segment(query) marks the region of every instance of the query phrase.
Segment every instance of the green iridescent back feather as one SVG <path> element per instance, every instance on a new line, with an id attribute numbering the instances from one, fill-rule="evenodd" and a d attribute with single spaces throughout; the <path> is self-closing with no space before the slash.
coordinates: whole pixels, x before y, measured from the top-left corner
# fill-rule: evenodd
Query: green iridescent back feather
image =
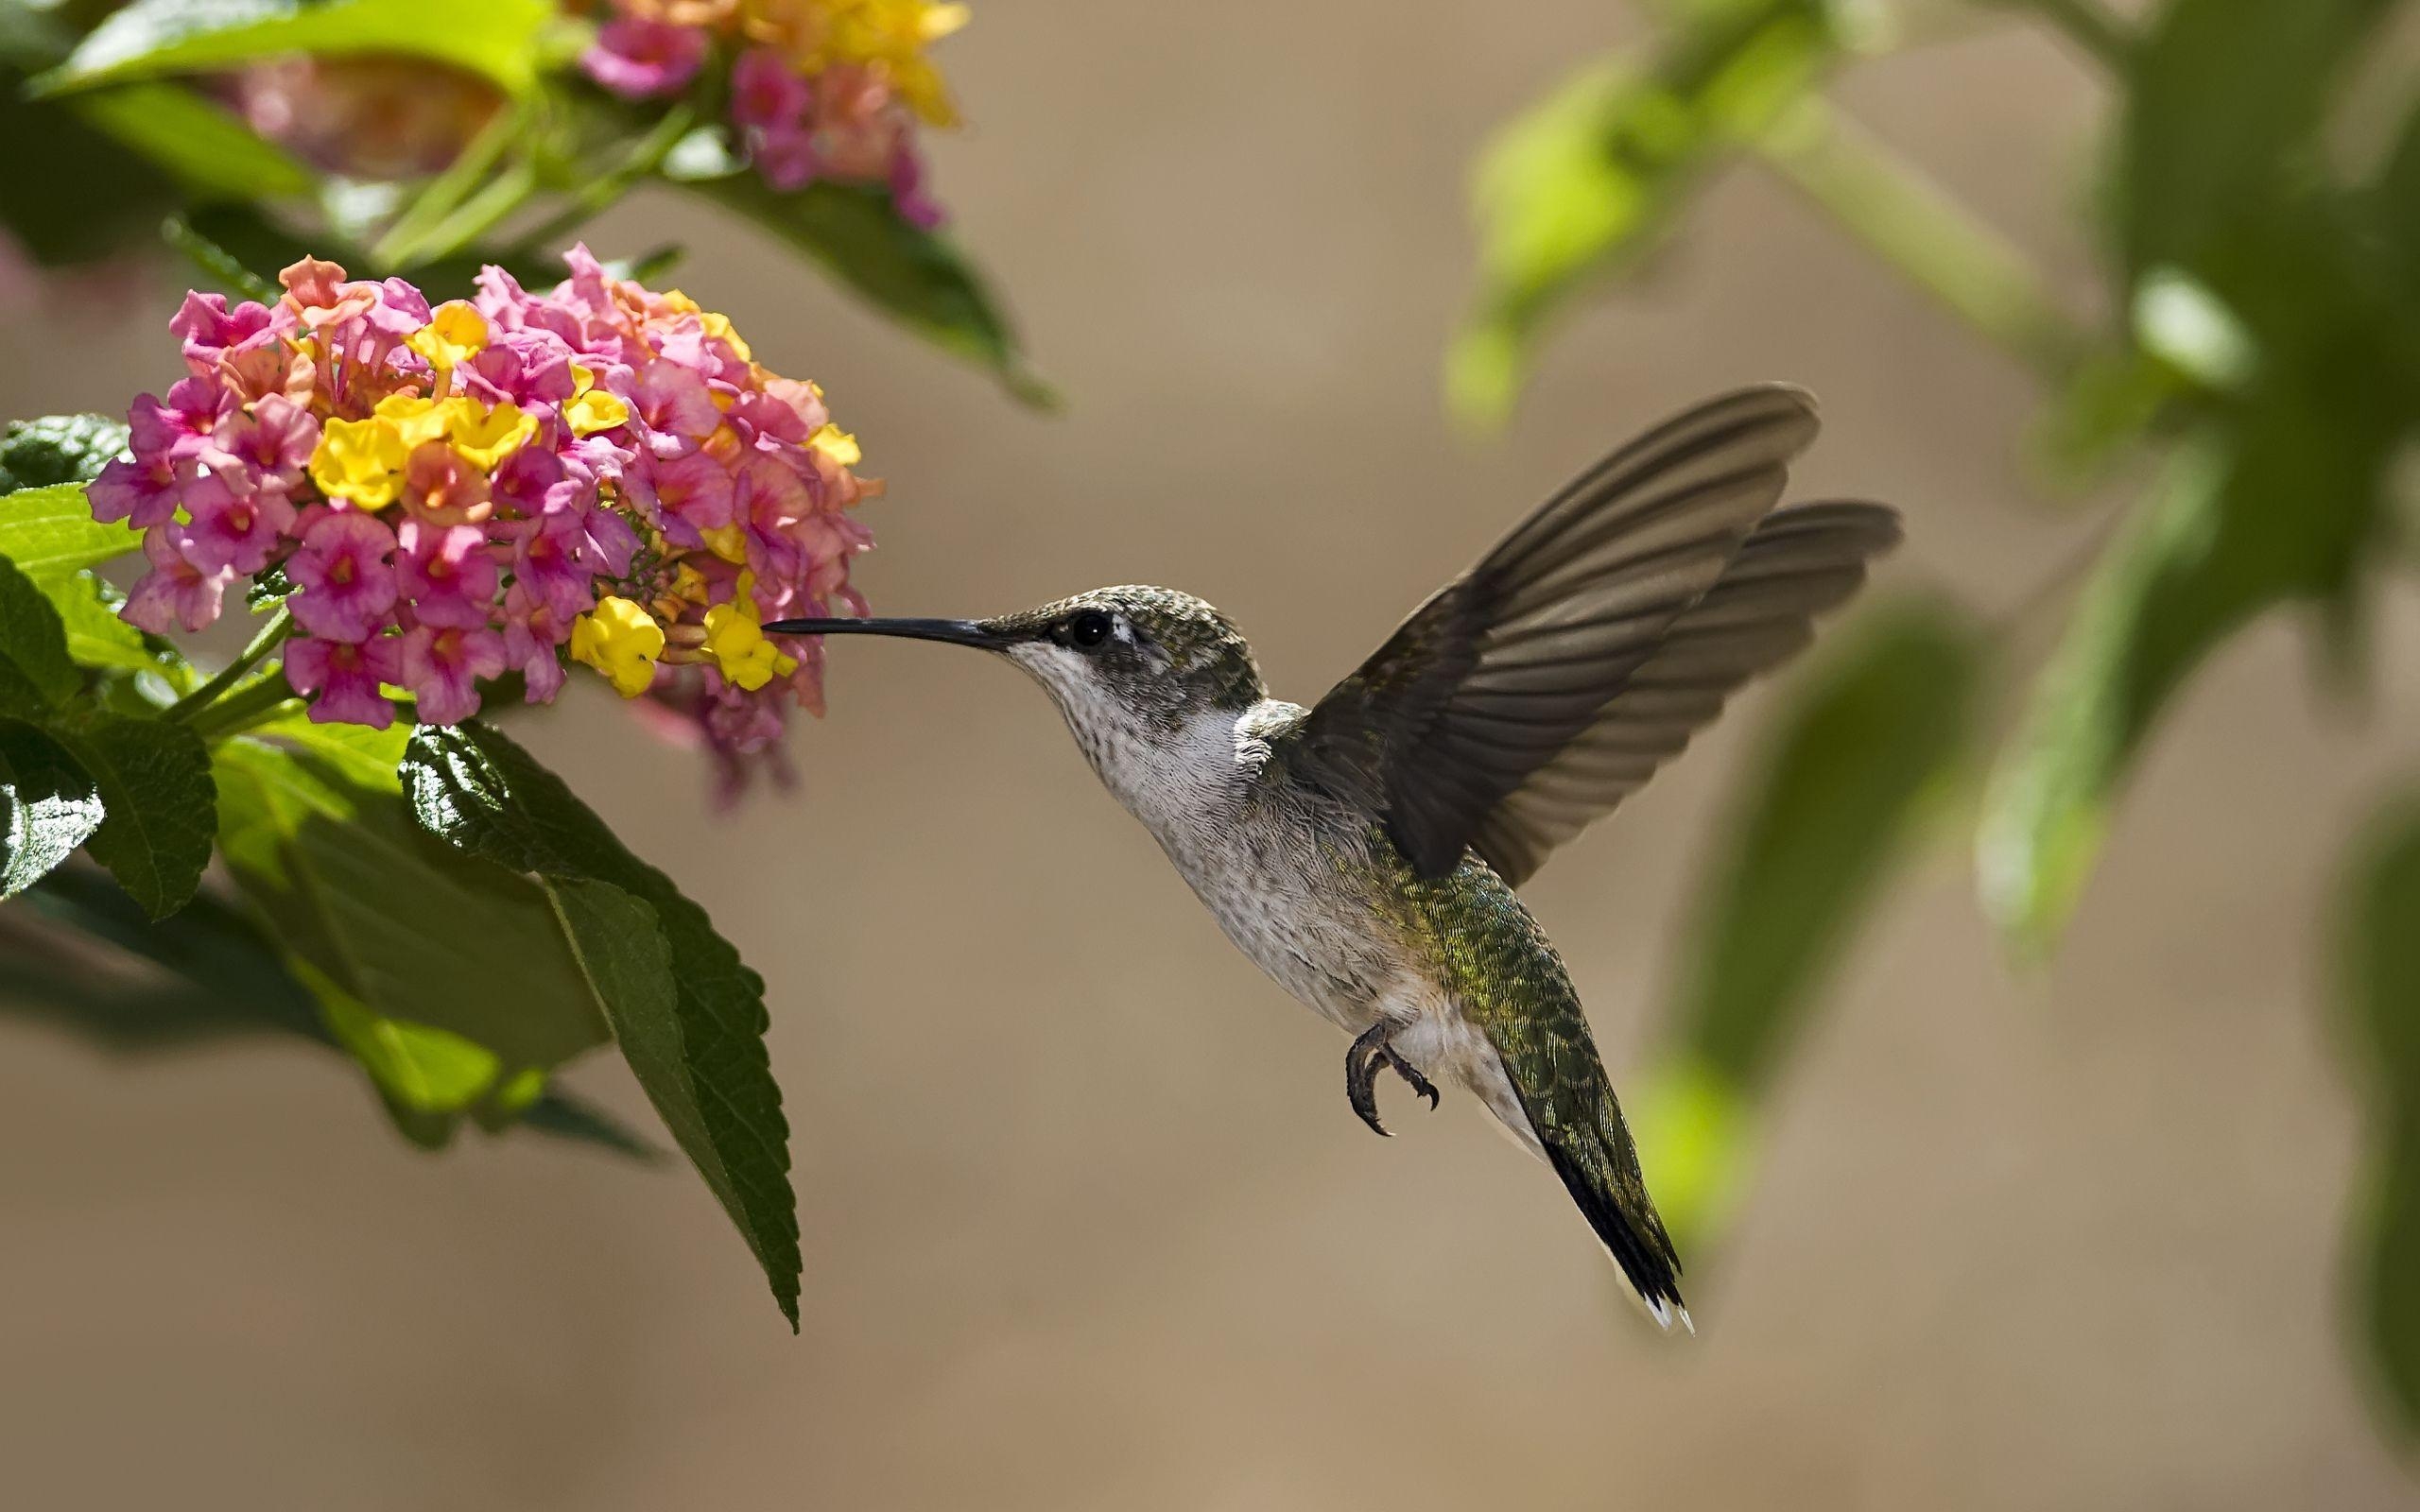
<path id="1" fill-rule="evenodd" d="M 1381 830 L 1374 833 L 1374 847 L 1401 868 L 1386 889 L 1402 900 L 1396 920 L 1495 1050 L 1547 1154 L 1570 1193 L 1642 1297 L 1680 1306 L 1678 1258 L 1648 1192 L 1636 1149 L 1595 1046 L 1587 1019 L 1558 952 L 1514 892 L 1475 853 L 1444 876 L 1424 880 Z"/>

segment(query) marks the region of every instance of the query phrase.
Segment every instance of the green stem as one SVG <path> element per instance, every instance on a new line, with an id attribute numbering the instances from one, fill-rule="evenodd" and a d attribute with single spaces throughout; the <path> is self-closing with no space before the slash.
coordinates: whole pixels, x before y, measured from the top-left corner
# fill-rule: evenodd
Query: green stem
<path id="1" fill-rule="evenodd" d="M 2123 73 L 2132 58 L 2134 39 L 2126 25 L 2103 7 L 2100 0 L 1994 0 L 2006 8 L 2032 9 L 2083 51 L 2112 73 Z"/>
<path id="2" fill-rule="evenodd" d="M 573 194 L 562 209 L 516 242 L 521 250 L 540 249 L 607 209 L 648 175 L 653 173 L 679 142 L 687 135 L 696 121 L 695 108 L 686 102 L 675 105 L 647 134 L 638 140 L 619 163 Z"/>
<path id="3" fill-rule="evenodd" d="M 433 229 L 416 238 L 388 247 L 389 266 L 406 266 L 433 261 L 457 253 L 493 230 L 527 203 L 539 189 L 538 173 L 533 163 L 526 160 L 516 162 L 452 212 Z"/>
<path id="4" fill-rule="evenodd" d="M 2021 252 L 1879 141 L 1818 99 L 1793 110 L 1755 144 L 1766 160 L 1877 255 L 1985 335 L 2025 362 L 2049 384 L 2065 383 L 2095 343 L 2087 332 L 2052 300 L 2040 277 Z"/>
<path id="5" fill-rule="evenodd" d="M 527 129 L 526 113 L 517 108 L 498 112 L 453 163 L 428 183 L 373 247 L 372 260 L 385 272 L 400 266 L 461 206 Z"/>
<path id="6" fill-rule="evenodd" d="M 269 675 L 219 701 L 191 722 L 196 733 L 208 741 L 216 741 L 251 728 L 279 715 L 288 704 L 298 703 L 299 698 L 281 675 Z"/>
<path id="7" fill-rule="evenodd" d="M 268 621 L 236 658 L 223 670 L 164 710 L 162 717 L 171 722 L 187 722 L 217 700 L 290 633 L 293 622 L 285 606 L 281 604 Z"/>

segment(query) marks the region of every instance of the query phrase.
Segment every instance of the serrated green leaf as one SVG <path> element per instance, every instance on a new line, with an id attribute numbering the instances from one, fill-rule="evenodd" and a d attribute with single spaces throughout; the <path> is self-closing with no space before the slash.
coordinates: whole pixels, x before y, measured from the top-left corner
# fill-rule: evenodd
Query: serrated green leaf
<path id="1" fill-rule="evenodd" d="M 1749 1117 L 1813 1010 L 1825 977 L 1876 905 L 1928 798 L 1940 793 L 1970 755 L 1984 652 L 1982 633 L 1962 612 L 1939 602 L 1913 600 L 1877 606 L 1832 645 L 1768 735 L 1727 824 L 1722 849 L 1695 907 L 1683 985 L 1667 1029 L 1663 1064 L 1639 1102 L 1640 1136 L 1665 1218 L 1677 1236 L 1718 1223 L 1740 1176 Z"/>
<path id="2" fill-rule="evenodd" d="M 81 687 L 81 676 L 69 655 L 64 630 L 58 613 L 44 594 L 4 555 L 0 555 L 0 712 L 32 714 L 62 702 Z"/>
<path id="3" fill-rule="evenodd" d="M 281 55 L 346 56 L 383 54 L 430 59 L 482 75 L 511 94 L 525 94 L 535 85 L 541 34 L 556 12 L 544 0 L 135 0 L 96 26 L 62 64 L 36 80 L 37 90 L 54 92 L 118 81 L 214 69 Z"/>
<path id="4" fill-rule="evenodd" d="M 155 919 L 173 914 L 191 899 L 210 858 L 216 822 L 216 793 L 207 748 L 190 728 L 152 718 L 92 712 L 54 723 L 52 731 L 95 780 L 109 817 L 86 844 L 90 852 Z"/>
<path id="5" fill-rule="evenodd" d="M 15 897 L 54 870 L 103 823 L 102 799 L 92 779 L 61 745 L 36 726 L 20 720 L 0 718 L 0 900 Z"/>
<path id="6" fill-rule="evenodd" d="M 1458 414 L 1479 424 L 1500 423 L 1517 395 L 1545 323 L 1582 289 L 1632 266 L 1662 241 L 1678 208 L 1729 153 L 1768 129 L 1821 81 L 1839 54 L 1836 9 L 1823 0 L 1743 0 L 1689 13 L 1653 56 L 1621 55 L 1593 62 L 1495 134 L 1475 173 L 1472 201 L 1480 237 L 1479 306 L 1448 354 L 1447 387 Z"/>
<path id="7" fill-rule="evenodd" d="M 244 121 L 193 90 L 175 83 L 153 81 L 132 83 L 74 97 L 72 105 L 87 123 L 164 171 L 185 193 L 204 198 L 229 197 L 246 199 L 309 196 L 317 186 L 316 175 L 285 151 L 256 133 Z"/>
<path id="8" fill-rule="evenodd" d="M 40 580 L 110 560 L 140 547 L 140 537 L 122 524 L 103 524 L 93 519 L 82 483 L 70 483 L 23 490 L 0 496 L 0 554 L 14 562 L 27 576 Z"/>
<path id="9" fill-rule="evenodd" d="M 615 995 L 614 1019 L 640 1036 L 622 1046 L 632 1069 L 761 1263 L 784 1314 L 797 1327 L 800 1265 L 795 1200 L 788 1180 L 787 1128 L 763 1041 L 769 1023 L 761 981 L 668 878 L 630 852 L 562 781 L 493 728 L 475 722 L 453 728 L 424 727 L 415 732 L 404 766 L 406 790 L 422 824 L 433 833 L 512 870 L 548 878 L 585 952 L 600 993 Z M 646 942 L 617 943 L 611 936 L 638 919 L 634 902 L 650 909 L 667 955 L 674 997 L 668 1016 L 661 998 L 662 977 Z M 593 887 L 567 888 L 574 883 L 606 885 L 628 896 L 629 903 Z"/>
<path id="10" fill-rule="evenodd" d="M 89 482 L 108 461 L 127 448 L 130 429 L 124 422 L 95 414 L 69 414 L 9 421 L 0 440 L 0 494 L 58 484 Z"/>
<path id="11" fill-rule="evenodd" d="M 332 1030 L 361 1053 L 383 1092 L 409 1108 L 442 1117 L 460 1115 L 493 1081 L 531 1068 L 550 1068 L 606 1040 L 583 978 L 544 897 L 533 884 L 422 834 L 391 783 L 361 781 L 365 761 L 268 745 L 246 735 L 220 744 L 212 759 L 220 788 L 219 847 L 231 872 L 274 931 L 296 973 L 319 997 Z M 485 1079 L 470 1076 L 465 1044 L 485 1056 Z"/>
<path id="12" fill-rule="evenodd" d="M 951 240 L 901 217 L 887 190 L 823 180 L 788 194 L 774 191 L 751 171 L 683 185 L 726 209 L 755 222 L 804 253 L 875 307 L 938 345 L 990 370 L 1021 402 L 1047 408 L 1058 403 L 1052 389 L 1027 367 L 1016 337 L 985 283 Z"/>

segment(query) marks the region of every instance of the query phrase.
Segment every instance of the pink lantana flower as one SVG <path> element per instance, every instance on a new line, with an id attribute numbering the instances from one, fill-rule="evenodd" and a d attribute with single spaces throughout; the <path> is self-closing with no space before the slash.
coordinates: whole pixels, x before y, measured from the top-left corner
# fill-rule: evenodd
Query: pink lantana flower
<path id="1" fill-rule="evenodd" d="M 252 575 L 264 569 L 296 520 L 296 510 L 280 490 L 266 488 L 240 495 L 218 474 L 199 472 L 194 464 L 180 464 L 180 499 L 189 518 L 175 537 L 184 556 L 206 573 L 227 568 L 239 575 Z"/>
<path id="2" fill-rule="evenodd" d="M 85 499 L 95 519 L 103 523 L 124 522 L 141 530 L 173 524 L 177 505 L 177 483 L 174 463 L 164 450 L 147 457 L 139 454 L 131 458 L 122 457 L 110 460 L 87 487 Z M 147 395 L 137 405 L 151 402 Z"/>
<path id="3" fill-rule="evenodd" d="M 151 569 L 136 582 L 120 614 L 126 621 L 154 634 L 167 635 L 173 627 L 195 632 L 214 623 L 220 611 L 224 592 L 235 576 L 231 569 L 204 570 L 188 559 L 178 546 L 172 528 L 155 529 L 145 537 L 143 550 Z"/>
<path id="4" fill-rule="evenodd" d="M 302 531 L 300 545 L 286 562 L 286 576 L 300 590 L 289 602 L 295 620 L 313 635 L 352 642 L 365 641 L 378 630 L 397 599 L 399 583 L 389 558 L 396 544 L 394 532 L 378 517 L 359 509 L 337 509 L 317 507 Z"/>
<path id="5" fill-rule="evenodd" d="M 292 639 L 285 647 L 284 668 L 287 682 L 300 693 L 314 696 L 309 713 L 313 722 L 359 724 L 373 729 L 386 729 L 393 722 L 393 705 L 381 691 L 381 684 L 397 684 L 403 681 L 403 660 L 399 643 L 389 637 L 353 642 L 310 636 Z"/>
<path id="6" fill-rule="evenodd" d="M 407 518 L 397 529 L 397 580 L 416 617 L 425 625 L 480 628 L 489 624 L 499 574 L 482 531 L 467 525 L 439 526 Z"/>
<path id="7" fill-rule="evenodd" d="M 481 701 L 476 686 L 477 680 L 497 676 L 508 665 L 503 638 L 483 624 L 476 627 L 421 625 L 406 632 L 397 643 L 401 657 L 399 680 L 415 694 L 417 719 L 425 724 L 455 725 L 477 713 Z"/>
<path id="8" fill-rule="evenodd" d="M 408 283 L 350 280 L 337 265 L 306 259 L 285 270 L 274 304 L 236 304 L 196 294 L 175 321 L 192 376 L 134 406 L 130 457 L 112 465 L 88 491 L 96 515 L 135 521 L 152 569 L 135 588 L 125 617 L 157 633 L 209 624 L 237 576 L 283 576 L 298 637 L 289 644 L 285 674 L 318 720 L 385 726 L 395 715 L 386 685 L 410 689 L 423 721 L 456 722 L 478 711 L 481 681 L 516 669 L 532 702 L 554 698 L 573 660 L 594 666 L 623 696 L 668 701 L 728 774 L 767 759 L 790 708 L 821 709 L 819 646 L 760 631 L 770 618 L 864 607 L 848 584 L 850 559 L 871 542 L 848 512 L 880 487 L 856 477 L 857 443 L 836 426 L 815 386 L 769 372 L 725 317 L 611 275 L 584 247 L 573 249 L 562 284 L 533 293 L 499 268 L 482 270 L 475 301 L 437 305 Z"/>

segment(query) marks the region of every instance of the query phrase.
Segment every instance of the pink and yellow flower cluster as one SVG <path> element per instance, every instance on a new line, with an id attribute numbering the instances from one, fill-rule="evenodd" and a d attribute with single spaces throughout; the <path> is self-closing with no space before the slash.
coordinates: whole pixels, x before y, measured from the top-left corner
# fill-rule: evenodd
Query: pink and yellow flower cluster
<path id="1" fill-rule="evenodd" d="M 475 300 L 432 305 L 405 281 L 349 281 L 335 264 L 307 260 L 285 269 L 273 305 L 190 293 L 175 320 L 189 376 L 132 406 L 130 457 L 113 461 L 88 489 L 95 516 L 140 527 L 150 570 L 132 590 L 123 615 L 154 634 L 208 626 L 237 578 L 283 576 L 294 627 L 283 671 L 317 720 L 387 727 L 394 709 L 383 686 L 408 691 L 422 723 L 455 723 L 477 712 L 481 680 L 518 671 L 532 703 L 554 698 L 570 659 L 596 668 L 626 698 L 650 692 L 690 713 L 725 761 L 773 742 L 789 701 L 821 711 L 816 645 L 763 634 L 766 620 L 864 607 L 848 583 L 850 558 L 872 543 L 849 509 L 880 485 L 856 477 L 857 443 L 832 422 L 818 387 L 767 371 L 723 316 L 611 276 L 580 247 L 562 284 L 534 295 L 497 266 L 482 270 Z"/>
<path id="2" fill-rule="evenodd" d="M 926 193 L 914 136 L 918 123 L 945 129 L 958 121 L 942 79 L 925 50 L 965 24 L 965 7 L 930 0 L 608 0 L 609 16 L 581 64 L 598 85 L 631 99 L 651 98 L 685 90 L 714 56 L 729 57 L 729 117 L 757 171 L 776 190 L 790 191 L 821 179 L 888 184 L 901 214 L 921 226 L 938 224 L 942 213 Z"/>

